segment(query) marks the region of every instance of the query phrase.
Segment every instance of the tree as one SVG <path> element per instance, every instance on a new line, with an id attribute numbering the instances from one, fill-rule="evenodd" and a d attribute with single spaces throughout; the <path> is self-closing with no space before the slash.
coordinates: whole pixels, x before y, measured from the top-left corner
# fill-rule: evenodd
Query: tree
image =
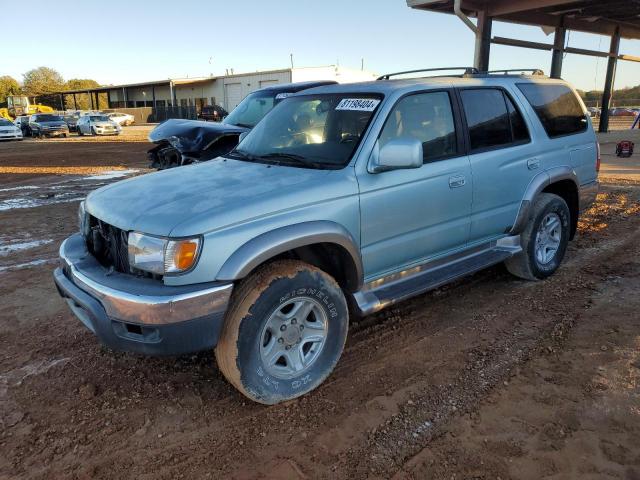
<path id="1" fill-rule="evenodd" d="M 30 96 L 37 96 L 60 91 L 64 89 L 64 81 L 62 75 L 55 70 L 47 67 L 38 67 L 23 74 L 23 88 L 26 94 Z"/>
<path id="2" fill-rule="evenodd" d="M 6 104 L 6 96 L 11 95 L 19 94 L 21 90 L 18 83 L 13 77 L 9 76 L 0 76 L 0 105 Z"/>
<path id="3" fill-rule="evenodd" d="M 76 101 L 74 105 L 73 95 L 67 95 L 65 101 L 65 107 L 68 109 L 74 109 L 76 108 L 86 110 L 91 108 L 91 101 L 89 97 L 86 93 L 75 94 L 76 97 Z M 97 81 L 90 79 L 70 79 L 65 83 L 64 90 L 78 90 L 94 88 L 100 86 Z M 95 105 L 94 108 L 98 108 Z"/>

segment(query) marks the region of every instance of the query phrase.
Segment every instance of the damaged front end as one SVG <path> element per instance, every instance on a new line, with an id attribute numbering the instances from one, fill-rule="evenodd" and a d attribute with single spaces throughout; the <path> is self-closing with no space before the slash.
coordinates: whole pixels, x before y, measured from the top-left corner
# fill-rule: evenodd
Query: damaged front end
<path id="1" fill-rule="evenodd" d="M 249 130 L 245 128 L 224 124 L 193 120 L 169 119 L 155 127 L 149 134 L 149 141 L 157 145 L 147 152 L 152 167 L 161 170 L 213 159 L 229 152 L 238 144 L 240 134 Z"/>

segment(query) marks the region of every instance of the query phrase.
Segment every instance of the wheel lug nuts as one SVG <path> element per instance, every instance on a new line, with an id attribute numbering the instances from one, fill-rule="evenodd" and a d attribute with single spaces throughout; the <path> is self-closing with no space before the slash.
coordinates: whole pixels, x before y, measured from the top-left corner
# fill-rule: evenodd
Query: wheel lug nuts
<path id="1" fill-rule="evenodd" d="M 301 330 L 305 329 L 304 328 L 304 325 L 300 325 L 299 328 Z"/>
<path id="2" fill-rule="evenodd" d="M 285 331 L 287 327 L 286 325 L 281 325 L 280 329 L 281 331 Z"/>
<path id="3" fill-rule="evenodd" d="M 285 348 L 287 349 L 285 350 L 288 350 L 292 347 L 289 345 L 288 344 Z"/>
<path id="4" fill-rule="evenodd" d="M 297 321 L 295 318 L 291 320 L 291 324 L 294 325 L 298 322 Z"/>
<path id="5" fill-rule="evenodd" d="M 284 341 L 285 340 L 281 337 L 279 338 L 278 339 L 278 343 L 281 343 L 281 345 Z"/>

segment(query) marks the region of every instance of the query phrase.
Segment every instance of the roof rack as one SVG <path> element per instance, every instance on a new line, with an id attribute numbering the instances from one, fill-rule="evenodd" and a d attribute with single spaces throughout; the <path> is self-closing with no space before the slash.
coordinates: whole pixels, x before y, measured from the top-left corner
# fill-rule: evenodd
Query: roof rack
<path id="1" fill-rule="evenodd" d="M 531 75 L 538 76 L 538 75 L 543 76 L 545 75 L 543 70 L 536 68 L 532 68 L 528 69 L 507 69 L 491 70 L 484 72 L 480 73 L 492 74 L 501 73 L 505 75 L 515 72 L 523 73 L 526 72 L 531 72 Z"/>
<path id="2" fill-rule="evenodd" d="M 464 70 L 463 74 L 476 74 L 480 73 L 478 69 L 473 67 L 444 67 L 442 68 L 435 68 L 421 69 L 406 71 L 385 74 L 377 78 L 377 80 L 389 80 L 393 76 L 397 76 L 407 74 L 419 73 L 426 72 L 443 71 L 452 70 Z"/>

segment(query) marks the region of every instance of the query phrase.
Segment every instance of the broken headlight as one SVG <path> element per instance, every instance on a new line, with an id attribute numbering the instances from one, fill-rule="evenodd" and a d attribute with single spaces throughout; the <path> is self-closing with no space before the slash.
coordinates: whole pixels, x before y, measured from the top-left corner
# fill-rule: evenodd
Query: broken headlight
<path id="1" fill-rule="evenodd" d="M 147 235 L 137 232 L 130 232 L 128 238 L 128 254 L 130 267 L 160 275 L 183 273 L 195 266 L 200 251 L 201 241 L 199 237 L 183 239 L 169 239 Z"/>

